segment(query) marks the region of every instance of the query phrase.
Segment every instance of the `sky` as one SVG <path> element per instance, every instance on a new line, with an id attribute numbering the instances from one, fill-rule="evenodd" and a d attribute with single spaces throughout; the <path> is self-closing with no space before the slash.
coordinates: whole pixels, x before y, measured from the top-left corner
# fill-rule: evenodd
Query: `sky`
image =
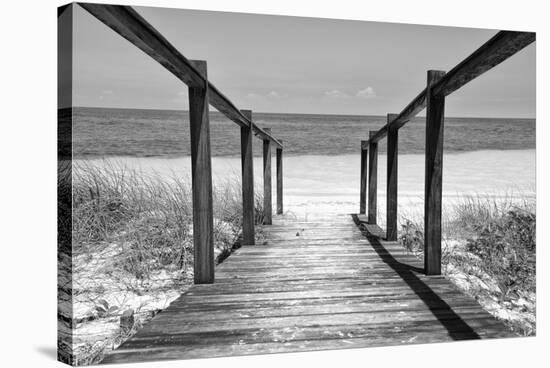
<path id="1" fill-rule="evenodd" d="M 209 80 L 239 108 L 259 112 L 370 115 L 398 113 L 425 87 L 427 69 L 448 71 L 495 34 L 496 30 L 280 16 L 144 7 L 134 8 L 187 58 L 207 60 Z M 74 72 L 73 105 L 80 106 L 188 110 L 187 86 L 151 58 L 96 19 L 80 6 L 76 6 L 74 25 Z M 446 115 L 460 117 L 502 117 L 535 118 L 535 42 L 512 57 L 446 98 Z"/>

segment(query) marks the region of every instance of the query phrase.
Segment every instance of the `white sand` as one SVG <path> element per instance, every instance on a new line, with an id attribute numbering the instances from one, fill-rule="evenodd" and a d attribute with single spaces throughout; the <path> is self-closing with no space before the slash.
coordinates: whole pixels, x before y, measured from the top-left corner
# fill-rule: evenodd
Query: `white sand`
<path id="1" fill-rule="evenodd" d="M 356 213 L 359 207 L 359 172 L 360 158 L 359 154 L 332 156 L 292 156 L 284 158 L 284 203 L 286 215 L 294 215 L 299 219 L 306 220 L 330 217 L 335 214 Z M 444 182 L 443 186 L 444 208 L 465 195 L 479 195 L 520 201 L 527 197 L 535 197 L 535 150 L 511 150 L 507 151 L 481 151 L 461 153 L 445 153 L 444 158 Z M 137 311 L 148 311 L 165 307 L 180 294 L 180 288 L 160 290 L 154 293 L 140 296 L 114 290 L 120 281 L 97 277 L 97 267 L 87 267 L 94 262 L 86 261 L 82 270 L 76 269 L 77 281 L 92 289 L 100 284 L 109 289 L 105 294 L 109 304 L 121 306 L 120 311 L 131 308 Z M 422 218 L 424 190 L 424 156 L 416 154 L 399 155 L 399 216 L 418 220 Z M 105 346 L 118 345 L 118 317 L 81 324 L 74 332 L 75 350 L 84 354 L 93 344 L 93 349 L 100 351 Z M 144 158 L 116 157 L 109 160 L 144 172 L 169 177 L 177 176 L 187 178 L 190 183 L 191 162 L 189 157 L 177 158 Z M 519 312 L 521 306 L 508 306 L 498 303 L 487 293 L 474 292 L 481 304 L 494 315 L 509 320 L 526 320 L 534 326 L 534 295 L 526 301 L 529 313 Z M 214 157 L 213 162 L 214 185 L 223 185 L 225 181 L 241 177 L 240 157 Z M 475 289 L 492 289 L 479 279 L 449 264 L 444 273 L 460 288 L 467 293 Z M 379 224 L 384 225 L 386 175 L 386 156 L 382 154 L 379 158 L 378 196 Z M 76 299 L 75 317 L 87 316 L 95 305 L 93 301 Z M 257 190 L 262 189 L 262 158 L 255 157 L 255 178 Z M 159 275 L 160 279 L 153 282 L 158 287 L 166 286 L 162 279 L 170 279 L 169 275 Z M 105 165 L 105 160 L 87 160 L 94 165 Z M 273 185 L 275 185 L 275 159 L 273 161 Z M 138 315 L 137 320 L 145 320 Z M 273 192 L 275 205 L 275 186 Z"/>
<path id="2" fill-rule="evenodd" d="M 354 155 L 322 156 L 292 156 L 284 157 L 284 207 L 299 218 L 308 219 L 330 216 L 335 213 L 358 213 L 360 156 Z M 450 204 L 459 197 L 465 195 L 478 195 L 521 199 L 527 196 L 535 197 L 535 150 L 492 150 L 461 153 L 444 153 L 444 179 L 443 188 L 444 204 Z M 401 154 L 399 158 L 399 212 L 400 216 L 415 217 L 423 212 L 424 172 L 424 156 L 420 154 Z M 190 177 L 190 157 L 176 158 L 145 158 L 117 157 L 109 159 L 121 162 L 133 168 L 140 168 L 147 173 L 155 172 L 161 175 Z M 241 178 L 240 157 L 214 157 L 212 161 L 214 180 L 214 185 L 232 177 Z M 386 182 L 386 155 L 380 154 L 378 164 L 378 206 L 380 223 L 384 224 Z M 255 157 L 254 164 L 256 187 L 262 189 L 262 157 Z M 273 159 L 273 185 L 275 185 L 275 159 Z M 101 164 L 101 160 L 91 160 L 91 162 Z M 273 192 L 273 202 L 275 205 L 275 186 Z"/>

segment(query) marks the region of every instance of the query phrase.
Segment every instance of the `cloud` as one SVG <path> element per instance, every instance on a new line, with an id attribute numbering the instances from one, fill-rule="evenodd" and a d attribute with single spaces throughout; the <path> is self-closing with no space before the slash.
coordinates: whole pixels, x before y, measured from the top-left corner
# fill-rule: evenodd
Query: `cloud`
<path id="1" fill-rule="evenodd" d="M 362 90 L 360 90 L 356 93 L 356 97 L 369 99 L 372 98 L 376 97 L 376 94 L 373 88 L 369 86 L 369 87 L 366 88 Z"/>
<path id="2" fill-rule="evenodd" d="M 332 98 L 346 98 L 350 97 L 346 94 L 340 91 L 335 89 L 335 90 L 327 91 L 323 94 L 327 97 Z"/>
<path id="3" fill-rule="evenodd" d="M 247 98 L 252 99 L 274 99 L 287 97 L 287 95 L 286 94 L 282 94 L 276 91 L 273 91 L 273 90 L 266 94 L 250 93 L 249 92 L 246 96 Z"/>
<path id="4" fill-rule="evenodd" d="M 111 90 L 102 90 L 98 96 L 99 100 L 103 100 L 109 96 L 113 95 L 113 91 Z"/>

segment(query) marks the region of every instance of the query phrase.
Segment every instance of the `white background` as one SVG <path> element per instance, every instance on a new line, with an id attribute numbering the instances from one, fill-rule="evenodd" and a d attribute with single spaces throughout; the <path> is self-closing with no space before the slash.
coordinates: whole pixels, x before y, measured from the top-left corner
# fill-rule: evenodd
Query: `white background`
<path id="1" fill-rule="evenodd" d="M 56 0 L 8 1 L 1 4 L 2 23 L 0 101 L 0 176 L 0 249 L 1 265 L 0 364 L 5 367 L 46 367 L 63 365 L 55 361 L 56 325 L 56 126 L 57 113 L 56 7 L 64 3 Z M 407 0 L 351 1 L 341 0 L 328 2 L 289 0 L 247 1 L 243 0 L 145 1 L 115 0 L 118 4 L 158 6 L 351 19 L 537 31 L 537 113 L 538 279 L 538 337 L 532 338 L 334 351 L 141 364 L 140 367 L 216 367 L 222 364 L 226 367 L 334 366 L 465 367 L 513 367 L 548 366 L 548 307 L 545 300 L 550 282 L 548 268 L 550 263 L 545 249 L 548 201 L 544 188 L 548 186 L 548 161 L 543 159 L 548 150 L 541 144 L 548 135 L 548 107 L 542 104 L 549 101 L 548 86 L 549 13 L 544 1 L 525 0 L 519 1 L 458 0 L 450 1 Z"/>

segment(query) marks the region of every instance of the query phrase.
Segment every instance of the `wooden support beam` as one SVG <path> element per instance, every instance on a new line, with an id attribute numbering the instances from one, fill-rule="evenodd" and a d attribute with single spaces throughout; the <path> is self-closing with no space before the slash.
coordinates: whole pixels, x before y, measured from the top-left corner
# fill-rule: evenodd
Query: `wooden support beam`
<path id="1" fill-rule="evenodd" d="M 450 94 L 484 73 L 512 56 L 536 40 L 536 34 L 532 32 L 500 31 L 456 66 L 435 84 L 433 88 L 433 95 L 439 95 L 446 96 Z M 377 141 L 383 138 L 388 132 L 388 127 L 392 125 L 399 129 L 426 107 L 427 101 L 427 89 L 424 90 L 404 108 L 398 116 L 379 130 L 371 139 Z"/>
<path id="2" fill-rule="evenodd" d="M 387 208 L 386 215 L 386 239 L 389 241 L 393 241 L 397 240 L 397 215 L 398 193 L 398 129 L 394 127 L 390 126 L 388 131 L 387 158 L 387 180 L 386 203 Z M 388 114 L 387 119 L 388 123 L 397 117 L 397 114 Z"/>
<path id="3" fill-rule="evenodd" d="M 370 141 L 370 139 L 376 132 L 371 130 L 369 133 L 368 164 L 368 220 L 369 224 L 376 224 L 377 218 L 377 173 L 378 151 L 378 141 Z"/>
<path id="4" fill-rule="evenodd" d="M 263 207 L 264 213 L 263 220 L 263 224 L 268 225 L 272 225 L 272 173 L 271 169 L 272 163 L 271 144 L 271 140 L 263 139 L 263 176 L 264 186 Z M 269 134 L 271 134 L 271 130 L 272 129 L 268 128 L 263 129 Z"/>
<path id="5" fill-rule="evenodd" d="M 360 166 L 361 164 L 360 171 L 360 209 L 359 214 L 366 214 L 366 208 L 367 186 L 367 182 L 368 162 L 367 158 L 368 148 L 362 148 L 365 144 L 366 140 L 361 140 L 361 161 Z"/>
<path id="6" fill-rule="evenodd" d="M 253 157 L 252 140 L 253 135 L 252 126 L 241 126 L 241 157 L 242 179 L 243 224 L 242 235 L 244 245 L 255 245 L 255 232 L 254 193 Z M 242 114 L 252 121 L 252 110 L 241 110 Z"/>
<path id="7" fill-rule="evenodd" d="M 194 246 L 194 282 L 197 284 L 214 283 L 214 253 L 213 220 L 212 185 L 209 115 L 208 84 L 203 82 L 202 86 L 189 87 L 189 106 L 191 149 L 192 173 L 193 228 Z M 196 69 L 201 73 L 205 80 L 207 79 L 207 66 L 206 61 L 191 61 Z"/>
<path id="8" fill-rule="evenodd" d="M 427 76 L 427 103 L 426 126 L 425 177 L 425 203 L 424 226 L 424 261 L 425 273 L 428 275 L 441 275 L 441 227 L 442 205 L 442 186 L 443 152 L 444 112 L 445 99 L 444 95 L 435 95 L 432 88 L 446 73 L 442 71 L 437 71 L 429 70 Z"/>
<path id="9" fill-rule="evenodd" d="M 276 148 L 276 158 L 277 192 L 277 214 L 283 214 L 283 148 Z"/>

